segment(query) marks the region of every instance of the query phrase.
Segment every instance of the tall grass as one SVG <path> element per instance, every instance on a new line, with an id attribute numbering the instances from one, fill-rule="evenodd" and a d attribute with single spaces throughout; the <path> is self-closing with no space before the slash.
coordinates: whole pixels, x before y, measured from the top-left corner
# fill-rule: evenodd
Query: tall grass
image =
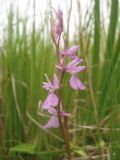
<path id="1" fill-rule="evenodd" d="M 39 100 L 43 100 L 47 94 L 42 88 L 42 83 L 44 80 L 44 73 L 48 73 L 49 78 L 54 72 L 53 68 L 56 61 L 53 51 L 54 49 L 51 42 L 49 27 L 49 19 L 47 15 L 44 21 L 44 24 L 40 26 L 39 30 L 36 30 L 35 19 L 35 0 L 34 0 L 33 13 L 33 20 L 32 31 L 28 32 L 27 27 L 28 21 L 28 17 L 21 18 L 19 14 L 19 7 L 16 14 L 13 13 L 13 3 L 10 7 L 10 10 L 8 16 L 8 23 L 7 30 L 4 42 L 0 52 L 0 82 L 1 86 L 0 99 L 0 160 L 9 159 L 35 159 L 52 160 L 61 159 L 65 156 L 64 149 L 64 144 L 58 129 L 50 130 L 43 130 L 42 125 L 47 120 L 46 113 L 42 114 L 39 108 L 39 116 L 38 113 L 38 104 Z M 63 96 L 66 107 L 73 115 L 69 120 L 69 124 L 71 139 L 71 148 L 73 155 L 73 159 L 79 157 L 89 159 L 108 159 L 119 160 L 120 155 L 120 120 L 119 116 L 120 110 L 120 77 L 119 73 L 120 65 L 120 37 L 119 22 L 120 18 L 119 13 L 120 3 L 116 0 L 110 0 L 110 14 L 108 28 L 106 32 L 103 26 L 105 25 L 102 18 L 100 0 L 96 0 L 92 1 L 91 10 L 89 7 L 86 12 L 86 20 L 83 27 L 81 23 L 81 17 L 80 0 L 75 0 L 79 10 L 76 14 L 79 18 L 79 26 L 75 29 L 79 32 L 77 42 L 81 47 L 81 57 L 85 60 L 84 62 L 87 67 L 85 76 L 80 78 L 86 83 L 87 89 L 83 92 L 78 91 L 75 93 L 69 88 L 67 75 L 64 79 L 65 83 Z M 66 34 L 70 31 L 69 24 L 72 4 L 72 0 L 69 10 L 68 23 Z M 67 44 L 71 46 L 76 39 L 73 38 L 73 40 Z M 22 33 L 20 28 L 22 25 Z M 67 35 L 68 40 L 69 42 L 69 36 Z"/>

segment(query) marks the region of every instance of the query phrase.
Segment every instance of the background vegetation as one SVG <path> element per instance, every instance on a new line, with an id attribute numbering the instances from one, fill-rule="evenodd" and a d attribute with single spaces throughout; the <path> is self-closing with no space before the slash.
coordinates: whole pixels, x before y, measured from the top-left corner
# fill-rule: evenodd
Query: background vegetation
<path id="1" fill-rule="evenodd" d="M 14 3 L 10 7 L 8 18 L 8 24 L 3 44 L 0 50 L 0 160 L 33 160 L 31 159 L 48 160 L 65 159 L 64 146 L 62 138 L 59 129 L 43 130 L 42 126 L 47 120 L 46 113 L 39 110 L 38 105 L 39 100 L 43 100 L 45 98 L 46 94 L 42 87 L 42 83 L 44 80 L 44 73 L 48 73 L 49 77 L 53 74 L 55 61 L 54 48 L 51 41 L 50 35 L 48 14 L 47 11 L 44 22 L 36 31 L 35 22 L 35 14 L 33 19 L 32 31 L 28 33 L 27 30 L 28 17 L 21 18 L 18 11 L 15 15 L 13 12 Z M 118 0 L 109 0 L 108 3 L 109 21 L 107 27 L 101 13 L 100 0 L 96 0 L 92 1 L 91 5 L 86 11 L 85 24 L 81 25 L 80 1 L 76 1 L 78 8 L 76 14 L 79 18 L 79 26 L 77 26 L 75 35 L 68 45 L 79 44 L 81 52 L 80 55 L 84 60 L 84 62 L 87 67 L 86 71 L 82 75 L 81 79 L 85 82 L 87 88 L 84 92 L 79 91 L 75 92 L 69 88 L 67 75 L 64 80 L 65 81 L 63 97 L 66 108 L 73 114 L 69 120 L 69 129 L 71 140 L 71 147 L 73 158 L 75 160 L 88 160 L 92 159 L 109 160 L 120 160 L 120 69 L 120 11 L 120 4 Z M 69 41 L 69 33 L 70 35 L 69 25 L 72 2 L 68 12 L 66 36 Z M 16 24 L 13 23 L 16 18 Z M 33 11 L 35 12 L 35 4 Z"/>

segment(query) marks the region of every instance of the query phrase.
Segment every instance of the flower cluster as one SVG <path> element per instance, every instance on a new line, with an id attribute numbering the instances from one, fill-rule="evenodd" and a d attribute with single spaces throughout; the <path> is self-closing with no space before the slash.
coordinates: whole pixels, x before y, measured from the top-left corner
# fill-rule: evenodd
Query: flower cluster
<path id="1" fill-rule="evenodd" d="M 79 78 L 78 75 L 78 73 L 84 70 L 85 68 L 85 66 L 79 66 L 79 65 L 83 60 L 81 59 L 77 56 L 74 54 L 78 51 L 79 47 L 79 46 L 76 45 L 76 46 L 71 47 L 69 50 L 61 52 L 62 56 L 62 60 L 63 59 L 59 65 L 56 65 L 56 66 L 59 70 L 63 70 L 63 69 L 67 72 L 71 74 L 71 77 L 69 82 L 71 87 L 76 90 L 79 89 L 84 90 L 86 87 L 82 83 Z M 65 67 L 65 63 L 63 65 L 63 61 L 64 63 L 65 61 L 65 59 L 68 55 L 71 59 L 71 60 Z"/>
<path id="2" fill-rule="evenodd" d="M 59 82 L 58 78 L 56 74 L 55 73 L 53 79 L 52 83 L 48 78 L 47 75 L 45 75 L 47 80 L 47 82 L 43 82 L 43 88 L 47 90 L 48 90 L 48 95 L 45 101 L 43 102 L 42 107 L 42 108 L 46 110 L 52 115 L 50 119 L 47 124 L 42 127 L 47 128 L 53 128 L 51 127 L 55 128 L 59 127 L 59 124 L 57 115 L 57 111 L 55 107 L 58 105 L 58 98 L 55 94 L 54 92 L 58 89 L 59 89 Z M 68 116 L 71 114 L 61 111 L 61 116 Z"/>
<path id="3" fill-rule="evenodd" d="M 58 56 L 59 56 L 59 61 L 56 67 L 58 70 L 58 72 L 59 76 L 62 72 L 66 73 L 70 73 L 71 77 L 70 78 L 69 83 L 72 89 L 76 90 L 78 89 L 83 90 L 86 88 L 84 84 L 80 81 L 79 76 L 78 74 L 85 69 L 85 66 L 80 66 L 83 60 L 79 58 L 76 54 L 78 52 L 79 48 L 78 44 L 74 46 L 69 49 L 68 49 L 61 51 L 58 52 L 57 47 L 59 48 L 59 44 L 58 41 L 60 38 L 63 31 L 63 15 L 62 11 L 58 6 L 58 10 L 56 11 L 55 11 L 57 19 L 55 30 L 54 32 L 52 24 L 52 38 L 56 48 Z M 48 111 L 51 116 L 47 124 L 42 127 L 47 128 L 55 128 L 59 127 L 59 125 L 58 114 L 60 114 L 60 116 L 63 117 L 71 115 L 61 110 L 63 109 L 61 106 L 60 111 L 60 113 L 58 113 L 58 112 L 57 107 L 58 104 L 61 104 L 62 107 L 61 100 L 57 97 L 56 93 L 57 89 L 59 92 L 60 87 L 61 83 L 60 77 L 59 77 L 55 74 L 54 73 L 53 79 L 51 82 L 46 74 L 46 78 L 47 82 L 43 82 L 43 88 L 47 90 L 48 91 L 48 95 L 45 100 L 42 104 L 42 108 Z M 69 60 L 69 62 L 67 64 L 66 61 L 67 57 Z"/>

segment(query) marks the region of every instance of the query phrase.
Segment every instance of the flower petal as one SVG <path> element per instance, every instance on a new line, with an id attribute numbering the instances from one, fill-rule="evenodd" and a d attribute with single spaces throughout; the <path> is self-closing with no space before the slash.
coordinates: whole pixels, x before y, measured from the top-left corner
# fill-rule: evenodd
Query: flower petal
<path id="1" fill-rule="evenodd" d="M 76 81 L 78 81 L 76 77 L 75 76 L 71 76 L 70 80 L 69 81 L 71 87 L 76 90 L 78 89 L 78 82 Z"/>
<path id="2" fill-rule="evenodd" d="M 43 82 L 43 88 L 49 91 L 53 91 L 53 87 L 51 83 Z"/>
<path id="3" fill-rule="evenodd" d="M 84 66 L 76 66 L 78 67 L 68 68 L 67 71 L 68 72 L 72 74 L 75 74 L 82 71 L 87 67 Z"/>
<path id="4" fill-rule="evenodd" d="M 59 126 L 59 122 L 57 117 L 56 116 L 52 116 L 49 120 L 47 124 L 42 127 L 45 128 L 58 128 Z"/>
<path id="5" fill-rule="evenodd" d="M 73 56 L 74 58 L 74 56 L 78 57 L 74 54 L 78 51 L 79 47 L 80 46 L 76 45 L 67 50 L 62 51 L 61 54 L 67 56 L 71 56 L 69 57 Z"/>
<path id="6" fill-rule="evenodd" d="M 79 78 L 79 89 L 83 90 L 87 88 L 86 87 L 80 80 Z"/>
<path id="7" fill-rule="evenodd" d="M 58 103 L 58 99 L 56 95 L 52 92 L 47 96 L 47 97 L 45 101 L 43 103 L 42 108 L 47 109 L 49 109 L 49 107 L 53 107 L 57 105 Z"/>
<path id="8" fill-rule="evenodd" d="M 84 90 L 86 87 L 85 88 L 84 83 L 83 85 L 79 78 L 75 75 L 72 75 L 69 82 L 71 87 L 76 90 L 79 89 Z"/>
<path id="9" fill-rule="evenodd" d="M 50 105 L 48 97 L 46 99 L 42 104 L 42 108 L 45 109 L 49 109 L 50 106 L 51 108 L 51 105 Z"/>
<path id="10" fill-rule="evenodd" d="M 45 75 L 47 82 L 43 82 L 43 88 L 52 92 L 54 91 L 54 87 L 48 77 L 46 73 Z"/>
<path id="11" fill-rule="evenodd" d="M 58 104 L 58 100 L 57 96 L 53 93 L 50 93 L 49 98 L 49 102 L 51 105 L 52 106 L 56 106 Z"/>
<path id="12" fill-rule="evenodd" d="M 55 89 L 58 89 L 59 87 L 59 82 L 58 77 L 55 73 L 54 75 L 53 84 Z"/>
<path id="13" fill-rule="evenodd" d="M 83 59 L 82 59 L 75 55 L 70 55 L 70 56 L 72 60 L 76 60 L 80 62 L 79 63 L 83 62 Z"/>
<path id="14" fill-rule="evenodd" d="M 68 50 L 68 54 L 75 54 L 75 52 L 77 52 L 79 48 L 79 47 L 80 46 L 76 45 L 72 47 Z"/>
<path id="15" fill-rule="evenodd" d="M 51 107 L 49 107 L 48 110 L 49 113 L 53 115 L 56 115 L 57 114 L 57 110 L 55 108 Z"/>
<path id="16" fill-rule="evenodd" d="M 47 81 L 48 82 L 43 82 L 43 88 L 51 92 L 53 92 L 57 89 L 59 88 L 59 82 L 58 78 L 56 74 L 55 75 L 54 73 L 53 82 L 52 82 L 49 80 L 47 75 L 45 74 Z"/>
<path id="17" fill-rule="evenodd" d="M 80 63 L 80 60 L 79 59 L 75 59 L 73 60 L 67 64 L 67 67 L 68 69 L 76 66 Z"/>

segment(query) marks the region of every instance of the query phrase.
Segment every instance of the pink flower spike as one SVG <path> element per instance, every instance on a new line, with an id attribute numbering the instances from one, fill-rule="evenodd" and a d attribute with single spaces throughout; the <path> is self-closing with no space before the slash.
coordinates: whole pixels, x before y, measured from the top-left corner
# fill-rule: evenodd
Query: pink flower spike
<path id="1" fill-rule="evenodd" d="M 84 90 L 86 87 L 85 88 L 84 83 L 83 85 L 79 78 L 75 75 L 72 75 L 69 82 L 71 87 L 75 90 L 80 89 L 80 90 Z"/>
<path id="2" fill-rule="evenodd" d="M 53 93 L 52 92 L 50 93 L 49 94 L 44 102 L 43 101 L 42 108 L 45 109 L 50 109 L 48 108 L 53 107 L 57 106 L 58 102 L 58 100 L 57 96 Z"/>
<path id="3" fill-rule="evenodd" d="M 47 124 L 42 127 L 44 128 L 58 128 L 59 126 L 59 122 L 57 117 L 53 115 L 49 120 Z"/>

